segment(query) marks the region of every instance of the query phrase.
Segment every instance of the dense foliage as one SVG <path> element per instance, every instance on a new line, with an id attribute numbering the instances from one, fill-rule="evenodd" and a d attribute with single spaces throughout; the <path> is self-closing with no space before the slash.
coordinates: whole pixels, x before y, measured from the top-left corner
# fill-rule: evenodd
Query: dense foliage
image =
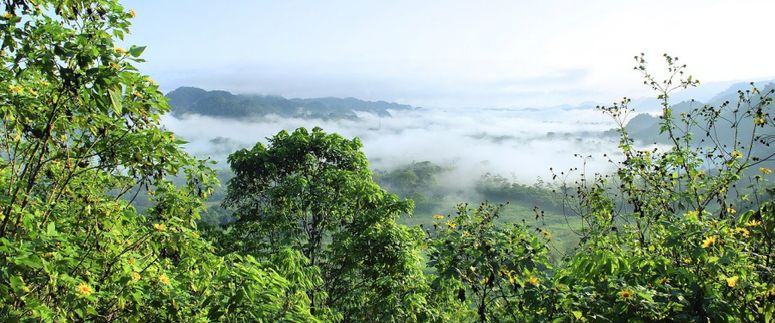
<path id="1" fill-rule="evenodd" d="M 542 211 L 561 212 L 563 210 L 561 201 L 555 195 L 550 187 L 544 187 L 538 184 L 530 186 L 511 181 L 499 175 L 485 174 L 477 184 L 476 191 L 489 201 L 500 202 L 514 202 L 529 205 L 533 205 Z"/>
<path id="2" fill-rule="evenodd" d="M 434 281 L 437 297 L 443 297 L 441 303 L 454 311 L 458 319 L 486 321 L 498 321 L 507 320 L 516 322 L 538 320 L 551 314 L 547 310 L 551 309 L 545 298 L 551 294 L 546 293 L 546 282 L 550 267 L 548 261 L 545 242 L 549 235 L 544 231 L 544 238 L 539 238 L 523 225 L 497 225 L 494 221 L 498 214 L 498 207 L 486 203 L 473 210 L 466 205 L 459 205 L 456 215 L 452 217 L 437 216 L 429 256 L 431 265 L 436 269 L 437 277 Z"/>
<path id="3" fill-rule="evenodd" d="M 158 127 L 159 115 L 169 109 L 156 83 L 133 68 L 144 48 L 116 48 L 114 38 L 123 38 L 134 12 L 125 10 L 113 0 L 100 1 L 6 1 L 5 12 L 0 18 L 0 32 L 3 41 L 0 53 L 0 114 L 2 124 L 0 172 L 0 299 L 0 318 L 12 321 L 22 318 L 47 321 L 94 320 L 214 320 L 238 317 L 310 319 L 307 303 L 297 301 L 307 296 L 289 293 L 287 280 L 252 257 L 214 255 L 208 243 L 200 237 L 196 225 L 203 200 L 214 182 L 211 169 L 182 152 L 179 139 Z M 141 185 L 148 190 L 152 202 L 145 214 L 139 214 L 127 201 Z M 175 186 L 166 177 L 183 172 L 188 180 L 184 186 Z"/>
<path id="4" fill-rule="evenodd" d="M 427 212 L 431 212 L 439 207 L 438 202 L 442 200 L 445 193 L 438 185 L 438 177 L 446 171 L 444 168 L 429 161 L 413 162 L 407 165 L 388 171 L 375 171 L 374 179 L 380 186 L 405 198 L 409 198 L 415 202 L 415 211 Z"/>
<path id="5" fill-rule="evenodd" d="M 144 47 L 118 48 L 115 43 L 126 34 L 134 11 L 126 11 L 116 0 L 8 0 L 0 17 L 0 128 L 0 318 L 4 321 L 471 321 L 492 322 L 567 321 L 772 321 L 775 313 L 775 188 L 770 181 L 775 153 L 770 146 L 775 138 L 772 104 L 774 89 L 753 87 L 715 105 L 672 106 L 670 92 L 698 84 L 674 58 L 666 55 L 668 77 L 659 82 L 649 72 L 642 56 L 636 57 L 638 69 L 663 103 L 657 129 L 661 144 L 642 150 L 626 128 L 629 99 L 601 110 L 617 120 L 621 153 L 611 159 L 617 170 L 609 174 L 559 174 L 558 201 L 552 203 L 545 188 L 521 186 L 496 177 L 484 178 L 479 190 L 499 198 L 537 201 L 577 219 L 580 243 L 560 260 L 551 261 L 554 237 L 547 229 L 497 221 L 503 207 L 484 203 L 474 208 L 462 203 L 453 215 L 437 214 L 426 232 L 397 222 L 412 212 L 412 203 L 384 190 L 375 181 L 358 139 L 348 139 L 316 129 L 277 133 L 268 143 L 237 151 L 228 158 L 233 172 L 223 204 L 231 219 L 200 229 L 206 200 L 218 181 L 213 169 L 183 152 L 180 140 L 159 126 L 160 116 L 171 109 L 155 83 L 132 65 L 140 61 Z M 389 176 L 391 185 L 406 190 L 407 195 L 421 195 L 442 169 L 429 163 L 416 163 Z M 645 116 L 640 130 L 653 128 Z M 132 203 L 141 195 L 142 207 Z"/>
<path id="6" fill-rule="evenodd" d="M 360 321 L 375 319 L 382 321 L 396 321 L 417 320 L 423 314 L 425 282 L 422 272 L 419 246 L 421 232 L 396 223 L 399 216 L 411 212 L 412 204 L 382 189 L 374 182 L 359 140 L 348 140 L 336 134 L 327 134 L 318 128 L 309 131 L 301 128 L 290 134 L 283 131 L 269 139 L 269 148 L 258 142 L 251 150 L 240 150 L 229 156 L 229 163 L 235 176 L 228 182 L 228 193 L 223 205 L 235 212 L 238 220 L 229 227 L 224 247 L 254 255 L 270 255 L 285 248 L 300 250 L 309 261 L 308 267 L 321 275 L 321 279 L 308 289 L 313 314 Z"/>
<path id="7" fill-rule="evenodd" d="M 668 78 L 657 82 L 648 71 L 642 56 L 637 57 L 637 70 L 641 71 L 647 84 L 657 91 L 663 110 L 660 119 L 660 131 L 669 141 L 669 145 L 651 150 L 636 149 L 624 126 L 624 119 L 629 112 L 627 99 L 603 110 L 618 121 L 623 159 L 614 175 L 585 176 L 569 187 L 568 197 L 584 220 L 582 244 L 567 263 L 556 271 L 554 281 L 571 289 L 562 295 L 562 306 L 578 316 L 598 320 L 612 320 L 623 317 L 647 321 L 667 320 L 680 321 L 771 321 L 775 308 L 775 279 L 773 275 L 775 214 L 773 210 L 773 185 L 766 179 L 771 173 L 772 155 L 767 148 L 773 140 L 772 90 L 763 93 L 755 87 L 739 93 L 735 103 L 726 102 L 717 107 L 705 105 L 676 116 L 668 99 L 672 90 L 696 85 L 696 81 L 684 74 L 685 65 L 678 64 L 676 59 L 666 55 Z M 731 134 L 732 138 L 717 138 L 721 131 Z"/>

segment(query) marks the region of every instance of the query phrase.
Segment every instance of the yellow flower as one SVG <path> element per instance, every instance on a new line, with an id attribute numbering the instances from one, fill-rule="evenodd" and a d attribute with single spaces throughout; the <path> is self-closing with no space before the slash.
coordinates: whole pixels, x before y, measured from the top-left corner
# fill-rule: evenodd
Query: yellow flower
<path id="1" fill-rule="evenodd" d="M 444 216 L 440 214 L 435 214 L 433 217 L 434 219 L 439 220 L 443 220 L 444 218 Z"/>
<path id="2" fill-rule="evenodd" d="M 23 90 L 20 86 L 14 85 L 9 85 L 9 90 L 14 94 L 20 94 Z"/>
<path id="3" fill-rule="evenodd" d="M 626 300 L 630 299 L 633 295 L 633 292 L 627 289 L 624 289 L 619 292 L 618 293 L 619 297 Z"/>
<path id="4" fill-rule="evenodd" d="M 456 222 L 455 224 L 453 221 L 450 221 L 446 223 L 448 227 L 448 228 L 453 230 L 457 228 Z"/>
<path id="5" fill-rule="evenodd" d="M 157 224 L 153 224 L 153 228 L 158 231 L 162 232 L 166 230 L 166 225 L 162 223 L 155 223 Z"/>
<path id="6" fill-rule="evenodd" d="M 91 295 L 93 291 L 92 288 L 85 283 L 80 283 L 76 288 L 77 293 L 83 296 L 87 296 Z"/>
<path id="7" fill-rule="evenodd" d="M 112 62 L 109 64 L 111 68 L 116 70 L 120 69 L 120 66 L 117 64 L 113 62 Z"/>
<path id="8" fill-rule="evenodd" d="M 5 12 L 2 16 L 2 18 L 6 19 L 10 19 L 14 17 L 10 12 Z"/>
<path id="9" fill-rule="evenodd" d="M 544 229 L 543 231 L 542 229 L 542 234 L 545 238 L 550 239 L 552 237 L 551 232 L 548 232 L 550 231 Z"/>
<path id="10" fill-rule="evenodd" d="M 158 277 L 159 282 L 165 285 L 169 285 L 170 284 L 170 280 L 169 279 L 166 275 L 162 274 Z"/>
<path id="11" fill-rule="evenodd" d="M 135 259 L 133 258 L 129 258 L 128 260 L 127 258 L 127 263 L 130 265 L 134 265 L 135 263 Z"/>
<path id="12" fill-rule="evenodd" d="M 730 208 L 725 209 L 727 210 L 727 213 L 732 214 L 736 214 L 736 210 L 735 209 L 730 207 Z"/>
<path id="13" fill-rule="evenodd" d="M 738 277 L 736 276 L 732 276 L 734 277 L 730 277 L 726 278 L 726 282 L 728 287 L 733 288 L 735 287 L 738 281 Z"/>
<path id="14" fill-rule="evenodd" d="M 764 125 L 766 122 L 766 120 L 763 115 L 762 115 L 754 117 L 754 121 L 755 125 Z"/>
<path id="15" fill-rule="evenodd" d="M 748 237 L 750 236 L 750 232 L 746 229 L 745 228 L 741 228 L 737 227 L 739 228 L 735 228 L 735 232 L 738 233 L 742 234 L 744 237 Z"/>
<path id="16" fill-rule="evenodd" d="M 142 97 L 142 94 L 140 92 L 136 91 L 133 94 L 135 97 L 140 98 Z"/>
<path id="17" fill-rule="evenodd" d="M 759 170 L 761 173 L 767 175 L 772 173 L 772 170 L 768 168 L 764 167 L 760 167 Z"/>
<path id="18" fill-rule="evenodd" d="M 139 281 L 141 279 L 141 275 L 138 272 L 134 271 L 131 274 L 131 279 L 134 281 Z"/>
<path id="19" fill-rule="evenodd" d="M 528 284 L 529 283 L 534 286 L 537 287 L 539 286 L 539 281 L 537 277 L 531 275 L 528 280 Z"/>
<path id="20" fill-rule="evenodd" d="M 130 18 L 134 18 L 136 16 L 136 12 L 133 10 L 129 10 L 128 14 Z"/>
<path id="21" fill-rule="evenodd" d="M 741 152 L 737 150 L 734 150 L 731 154 L 731 156 L 735 159 L 739 159 L 743 156 Z"/>
<path id="22" fill-rule="evenodd" d="M 716 242 L 717 238 L 715 236 L 711 236 L 703 240 L 702 246 L 703 248 L 707 248 L 709 247 Z"/>
<path id="23" fill-rule="evenodd" d="M 126 54 L 126 50 L 125 50 L 122 48 L 118 47 L 114 47 L 114 51 L 119 54 L 121 55 Z"/>
<path id="24" fill-rule="evenodd" d="M 758 226 L 762 224 L 762 222 L 757 220 L 749 220 L 745 225 L 745 226 L 750 227 L 754 227 Z"/>
<path id="25" fill-rule="evenodd" d="M 30 88 L 28 88 L 27 91 L 34 96 L 37 96 L 38 94 L 34 89 Z"/>

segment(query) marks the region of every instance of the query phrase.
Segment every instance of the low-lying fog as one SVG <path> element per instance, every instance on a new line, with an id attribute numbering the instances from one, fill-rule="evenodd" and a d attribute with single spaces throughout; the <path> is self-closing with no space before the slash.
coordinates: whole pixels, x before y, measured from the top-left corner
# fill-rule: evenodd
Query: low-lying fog
<path id="1" fill-rule="evenodd" d="M 253 146 L 258 140 L 262 142 L 282 129 L 291 130 L 301 127 L 319 126 L 328 132 L 336 132 L 348 138 L 358 137 L 362 140 L 366 154 L 375 169 L 390 170 L 415 161 L 428 161 L 454 169 L 449 175 L 460 180 L 475 179 L 488 172 L 511 178 L 526 184 L 534 183 L 537 179 L 550 177 L 549 167 L 560 170 L 581 166 L 581 160 L 572 156 L 576 154 L 591 155 L 586 170 L 592 172 L 607 170 L 610 166 L 601 155 L 615 153 L 618 137 L 604 134 L 614 126 L 610 118 L 593 108 L 576 109 L 558 108 L 527 110 L 483 109 L 423 109 L 391 111 L 392 117 L 381 117 L 367 113 L 359 114 L 358 120 L 333 120 L 286 118 L 269 116 L 254 120 L 239 120 L 190 115 L 179 118 L 167 114 L 162 121 L 167 128 L 189 142 L 185 147 L 189 152 L 201 157 L 210 157 L 218 162 L 218 167 L 227 167 L 225 161 L 228 154 L 240 148 Z"/>

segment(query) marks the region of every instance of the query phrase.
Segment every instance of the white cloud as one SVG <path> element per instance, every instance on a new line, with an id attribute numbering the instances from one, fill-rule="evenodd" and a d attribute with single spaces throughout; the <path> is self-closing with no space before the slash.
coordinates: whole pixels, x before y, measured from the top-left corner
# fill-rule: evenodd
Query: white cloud
<path id="1" fill-rule="evenodd" d="M 617 138 L 603 137 L 598 134 L 612 128 L 612 123 L 599 112 L 591 109 L 565 110 L 557 108 L 550 111 L 459 109 L 423 109 L 408 111 L 391 111 L 393 117 L 380 117 L 366 113 L 359 114 L 359 120 L 331 120 L 283 118 L 272 116 L 252 121 L 223 119 L 193 115 L 179 119 L 168 115 L 163 118 L 163 124 L 189 142 L 185 149 L 200 156 L 209 156 L 224 162 L 226 154 L 237 147 L 248 147 L 284 129 L 289 131 L 299 127 L 321 126 L 326 132 L 335 132 L 349 138 L 359 137 L 364 145 L 364 151 L 374 168 L 389 169 L 415 161 L 428 160 L 441 165 L 455 167 L 455 176 L 469 183 L 489 171 L 530 184 L 538 177 L 549 177 L 549 168 L 562 169 L 580 166 L 580 161 L 571 157 L 576 153 L 597 157 L 590 165 L 589 172 L 608 170 L 608 165 L 601 156 L 615 151 Z"/>

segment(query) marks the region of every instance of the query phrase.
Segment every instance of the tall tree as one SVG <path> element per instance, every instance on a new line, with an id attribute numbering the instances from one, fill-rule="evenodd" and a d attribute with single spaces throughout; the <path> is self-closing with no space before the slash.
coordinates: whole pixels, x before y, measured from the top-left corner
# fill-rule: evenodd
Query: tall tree
<path id="1" fill-rule="evenodd" d="M 311 131 L 301 128 L 291 133 L 282 131 L 270 139 L 268 147 L 258 142 L 252 149 L 238 150 L 227 159 L 235 175 L 228 183 L 228 193 L 223 205 L 233 210 L 238 219 L 232 226 L 233 247 L 244 252 L 259 255 L 268 255 L 281 248 L 290 247 L 301 251 L 309 260 L 309 265 L 320 269 L 324 284 L 318 284 L 308 290 L 313 310 L 317 314 L 331 310 L 332 316 L 347 320 L 383 318 L 387 320 L 402 320 L 416 318 L 424 301 L 424 283 L 419 252 L 420 231 L 395 223 L 400 214 L 411 212 L 412 204 L 382 190 L 372 179 L 372 175 L 358 139 L 349 140 L 335 134 L 327 134 L 317 127 Z"/>

